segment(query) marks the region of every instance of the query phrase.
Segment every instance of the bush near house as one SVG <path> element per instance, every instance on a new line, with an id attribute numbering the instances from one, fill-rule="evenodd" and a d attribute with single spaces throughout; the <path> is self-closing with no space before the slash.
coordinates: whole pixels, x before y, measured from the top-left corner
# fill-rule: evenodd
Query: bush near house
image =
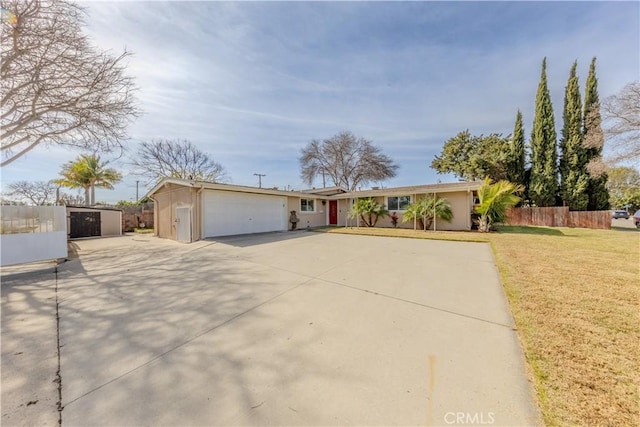
<path id="1" fill-rule="evenodd" d="M 367 227 L 375 227 L 379 219 L 383 218 L 389 215 L 389 212 L 384 205 L 380 204 L 373 198 L 367 198 L 365 199 L 358 199 L 352 208 L 349 214 L 349 218 L 355 218 L 359 216 L 360 218 Z"/>
<path id="2" fill-rule="evenodd" d="M 447 199 L 443 198 L 435 198 L 431 195 L 426 195 L 426 196 L 415 201 L 408 207 L 403 216 L 403 222 L 413 221 L 415 218 L 417 221 L 420 229 L 425 230 L 429 230 L 433 222 L 435 211 L 435 217 L 439 220 L 443 220 L 449 222 L 453 219 L 453 214 L 451 206 Z"/>

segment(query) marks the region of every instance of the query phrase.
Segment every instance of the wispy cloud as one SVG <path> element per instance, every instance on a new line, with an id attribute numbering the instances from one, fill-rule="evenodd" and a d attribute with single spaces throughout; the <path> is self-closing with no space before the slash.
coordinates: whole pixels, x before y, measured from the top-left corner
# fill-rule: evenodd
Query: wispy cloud
<path id="1" fill-rule="evenodd" d="M 327 137 L 346 129 L 372 140 L 401 164 L 400 175 L 385 185 L 400 185 L 430 182 L 439 179 L 428 166 L 446 139 L 467 128 L 474 133 L 511 132 L 517 109 L 521 109 L 529 132 L 542 57 L 547 57 L 550 88 L 559 128 L 561 124 L 562 96 L 571 62 L 578 60 L 582 86 L 592 57 L 597 55 L 601 97 L 610 96 L 639 75 L 640 4 L 627 2 L 194 2 L 86 2 L 89 33 L 98 46 L 120 52 L 125 46 L 134 52 L 127 71 L 136 78 L 144 114 L 131 128 L 131 153 L 135 152 L 136 141 L 158 138 L 188 138 L 226 166 L 234 183 L 254 185 L 254 172 L 266 173 L 267 185 L 303 187 L 298 174 L 297 155 L 310 139 Z M 25 173 L 33 165 L 50 165 L 38 169 L 38 176 L 55 176 L 60 167 L 43 160 L 48 154 L 39 149 L 3 172 L 3 182 L 34 177 Z M 101 193 L 97 197 L 112 200 L 131 198 L 132 177 L 118 191 Z M 56 150 L 58 162 L 73 158 L 75 153 Z"/>

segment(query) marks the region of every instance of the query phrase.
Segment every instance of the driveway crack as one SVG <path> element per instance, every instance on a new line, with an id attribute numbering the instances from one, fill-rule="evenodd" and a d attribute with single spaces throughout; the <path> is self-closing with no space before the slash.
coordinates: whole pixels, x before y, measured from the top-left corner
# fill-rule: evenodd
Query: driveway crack
<path id="1" fill-rule="evenodd" d="M 487 323 L 516 330 L 514 325 L 506 324 L 462 313 L 418 302 L 405 299 L 382 293 L 349 285 L 344 283 L 341 283 L 325 279 L 318 278 L 318 280 L 335 285 L 374 295 L 381 297 L 390 299 L 401 302 L 410 304 L 429 309 L 446 313 L 456 316 L 458 316 L 473 320 Z"/>
<path id="2" fill-rule="evenodd" d="M 58 266 L 56 265 L 54 269 L 55 281 L 55 299 L 56 321 L 56 336 L 57 358 L 57 366 L 56 377 L 53 382 L 57 383 L 58 395 L 58 400 L 56 405 L 58 412 L 58 425 L 62 427 L 62 412 L 64 408 L 62 405 L 62 388 L 61 365 L 60 326 L 59 306 L 58 285 Z"/>

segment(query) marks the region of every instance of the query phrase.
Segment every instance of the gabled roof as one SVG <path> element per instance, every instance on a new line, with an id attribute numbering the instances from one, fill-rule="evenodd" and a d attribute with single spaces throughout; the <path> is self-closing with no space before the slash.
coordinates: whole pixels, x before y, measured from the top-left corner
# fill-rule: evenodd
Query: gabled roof
<path id="1" fill-rule="evenodd" d="M 262 188 L 229 184 L 217 183 L 203 181 L 189 180 L 170 178 L 166 178 L 161 181 L 148 192 L 146 196 L 151 196 L 164 186 L 170 184 L 199 189 L 201 188 L 228 191 L 272 195 L 303 197 L 309 197 L 309 193 L 304 193 L 297 191 L 287 191 L 274 189 Z"/>
<path id="2" fill-rule="evenodd" d="M 146 195 L 152 197 L 154 193 L 161 189 L 164 185 L 169 184 L 199 189 L 201 188 L 228 191 L 271 195 L 288 196 L 307 198 L 311 196 L 316 196 L 314 198 L 338 200 L 337 199 L 359 198 L 381 196 L 442 193 L 478 190 L 483 183 L 479 181 L 473 182 L 465 182 L 430 184 L 413 186 L 395 187 L 372 190 L 366 190 L 347 192 L 343 189 L 339 187 L 324 188 L 320 190 L 315 189 L 299 191 L 288 191 L 237 185 L 216 183 L 201 181 L 166 178 L 161 181 L 149 191 Z M 326 190 L 335 191 L 339 190 L 343 193 L 326 194 L 322 194 Z"/>
<path id="3" fill-rule="evenodd" d="M 347 190 L 339 186 L 333 186 L 331 187 L 326 187 L 317 189 L 315 188 L 310 189 L 302 190 L 303 193 L 308 193 L 313 194 L 330 196 L 332 195 L 345 193 L 348 191 Z"/>

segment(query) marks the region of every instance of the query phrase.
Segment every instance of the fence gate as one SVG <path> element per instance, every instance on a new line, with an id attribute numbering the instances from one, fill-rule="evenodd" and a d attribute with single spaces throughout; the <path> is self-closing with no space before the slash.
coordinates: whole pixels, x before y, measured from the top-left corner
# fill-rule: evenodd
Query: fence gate
<path id="1" fill-rule="evenodd" d="M 101 236 L 101 212 L 70 212 L 70 230 L 69 237 L 71 238 L 90 237 Z"/>

